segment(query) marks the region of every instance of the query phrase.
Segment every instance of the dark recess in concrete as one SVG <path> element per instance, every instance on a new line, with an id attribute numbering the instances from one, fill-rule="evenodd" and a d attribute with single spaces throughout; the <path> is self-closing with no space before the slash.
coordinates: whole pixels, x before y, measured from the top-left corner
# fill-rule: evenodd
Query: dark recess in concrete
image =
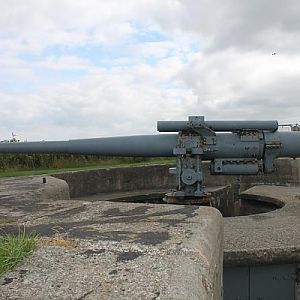
<path id="1" fill-rule="evenodd" d="M 274 204 L 269 198 L 268 200 L 263 198 L 259 200 L 249 199 L 243 197 L 240 201 L 239 212 L 234 216 L 242 216 L 258 214 L 265 213 L 274 210 L 279 209 L 283 206 L 274 200 Z M 145 195 L 144 194 L 124 197 L 113 199 L 109 198 L 107 201 L 116 202 L 141 203 L 152 204 L 166 204 L 163 199 L 164 195 L 163 193 L 159 195 L 156 193 L 149 193 Z M 199 206 L 213 206 L 209 201 L 200 205 L 194 204 L 192 205 Z M 119 211 L 112 211 L 110 216 L 118 216 Z M 228 198 L 229 202 L 234 202 L 239 201 L 239 199 L 229 199 Z M 225 194 L 223 198 L 225 202 L 227 198 L 226 188 L 225 190 Z M 220 191 L 218 197 L 222 197 L 222 193 Z M 186 205 L 183 203 L 177 203 L 176 205 Z M 226 215 L 223 217 L 231 217 L 231 215 Z M 103 196 L 101 201 L 105 201 L 103 198 Z"/>

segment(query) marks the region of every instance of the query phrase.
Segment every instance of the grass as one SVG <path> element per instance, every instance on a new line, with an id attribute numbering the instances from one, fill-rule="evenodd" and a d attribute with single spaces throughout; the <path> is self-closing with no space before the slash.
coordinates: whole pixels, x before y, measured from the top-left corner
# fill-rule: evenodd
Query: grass
<path id="1" fill-rule="evenodd" d="M 144 162 L 132 163 L 125 162 L 123 163 L 111 161 L 104 161 L 96 165 L 84 166 L 75 167 L 57 168 L 29 170 L 9 169 L 4 171 L 0 171 L 0 177 L 6 177 L 27 176 L 33 175 L 52 174 L 62 172 L 97 169 L 102 168 L 121 167 L 140 166 L 158 164 L 171 163 L 175 163 L 175 160 L 172 158 L 167 158 L 163 159 L 159 158 Z"/>
<path id="2" fill-rule="evenodd" d="M 39 239 L 39 245 L 46 246 L 58 246 L 70 249 L 78 247 L 78 243 L 75 241 L 69 238 L 67 232 L 65 232 L 63 228 L 59 227 L 53 227 L 52 229 L 54 233 L 54 235 L 50 237 L 43 237 Z"/>
<path id="3" fill-rule="evenodd" d="M 78 243 L 75 241 L 69 238 L 68 237 L 67 235 L 59 233 L 57 233 L 52 237 L 44 237 L 39 240 L 39 245 L 46 246 L 58 246 L 63 247 L 69 249 L 77 248 L 78 247 Z"/>
<path id="4" fill-rule="evenodd" d="M 26 235 L 25 230 L 21 231 L 21 229 L 18 234 L 14 235 L 8 234 L 4 236 L 0 236 L 0 277 L 6 272 L 11 270 L 19 263 L 36 249 L 38 245 L 43 246 L 56 246 L 63 247 L 68 249 L 72 249 L 78 247 L 78 243 L 68 238 L 67 234 L 63 234 L 58 232 L 52 237 L 39 238 L 36 234 Z"/>
<path id="5" fill-rule="evenodd" d="M 0 276 L 13 268 L 33 251 L 37 247 L 37 243 L 38 239 L 37 235 L 26 235 L 25 230 L 21 231 L 21 229 L 17 235 L 12 235 L 8 234 L 4 236 L 0 237 Z"/>
<path id="6" fill-rule="evenodd" d="M 39 241 L 39 244 L 45 246 L 58 246 L 63 247 L 69 249 L 77 248 L 78 247 L 78 243 L 70 239 L 55 237 L 53 238 L 44 238 Z"/>

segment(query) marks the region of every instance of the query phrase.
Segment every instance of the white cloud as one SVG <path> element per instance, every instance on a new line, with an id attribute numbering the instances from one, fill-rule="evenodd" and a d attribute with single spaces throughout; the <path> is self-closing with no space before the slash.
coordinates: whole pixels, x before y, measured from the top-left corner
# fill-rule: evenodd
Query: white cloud
<path id="1" fill-rule="evenodd" d="M 43 60 L 38 62 L 32 63 L 33 68 L 34 67 L 45 68 L 59 70 L 78 70 L 83 69 L 81 70 L 89 69 L 87 68 L 91 67 L 91 63 L 86 59 L 83 59 L 76 56 L 62 56 L 58 57 L 54 56 L 48 56 Z"/>
<path id="2" fill-rule="evenodd" d="M 162 82 L 170 82 L 181 66 L 180 61 L 167 59 L 156 66 L 137 65 L 133 68 L 129 67 L 120 67 L 109 70 L 102 68 L 91 68 L 85 78 L 67 83 L 55 84 L 33 93 L 28 93 L 21 96 L 8 95 L 4 94 L 0 95 L 0 99 L 7 99 L 3 106 L 9 106 L 9 110 L 5 112 L 5 127 L 1 130 L 8 132 L 21 130 L 20 134 L 28 133 L 24 137 L 31 139 L 47 139 L 51 138 L 60 139 L 86 137 L 88 133 L 98 136 L 141 134 L 146 133 L 156 133 L 156 118 L 163 118 L 170 114 L 176 117 L 183 116 L 182 103 L 188 100 L 186 93 L 175 81 L 168 87 L 159 87 Z M 47 137 L 43 128 L 52 127 L 54 131 Z M 10 106 L 11 102 L 16 103 L 17 111 Z M 74 129 L 70 134 L 69 127 Z"/>
<path id="3" fill-rule="evenodd" d="M 300 122 L 300 88 L 298 83 L 300 74 L 300 60 L 299 49 L 300 41 L 299 2 L 291 0 L 287 2 L 266 0 L 255 1 L 155 0 L 113 0 L 109 1 L 99 0 L 38 0 L 10 1 L 0 0 L 0 94 L 1 116 L 0 139 L 5 138 L 12 130 L 29 139 L 52 139 L 131 134 L 154 133 L 157 119 L 186 119 L 187 115 L 203 114 L 210 119 L 243 119 L 247 118 L 278 119 L 283 122 Z M 81 47 L 93 47 L 97 45 L 104 47 L 107 55 L 95 53 L 102 63 L 95 62 L 92 57 L 84 57 L 72 50 Z M 150 39 L 150 32 L 161 34 L 162 38 Z M 37 55 L 35 59 L 26 58 L 26 55 Z M 81 70 L 80 76 L 71 76 Z"/>
<path id="4" fill-rule="evenodd" d="M 300 89 L 297 83 L 300 76 L 300 56 L 281 55 L 281 54 L 276 55 L 266 54 L 262 52 L 243 52 L 231 49 L 226 51 L 215 53 L 208 55 L 197 55 L 187 64 L 179 77 L 192 89 L 194 94 L 198 97 L 198 105 L 201 105 L 210 117 L 225 118 L 237 118 L 241 119 L 248 118 L 257 118 L 261 119 L 270 118 L 277 118 L 280 120 L 289 120 L 295 122 L 299 119 L 299 114 L 300 102 L 298 101 L 300 94 Z"/>

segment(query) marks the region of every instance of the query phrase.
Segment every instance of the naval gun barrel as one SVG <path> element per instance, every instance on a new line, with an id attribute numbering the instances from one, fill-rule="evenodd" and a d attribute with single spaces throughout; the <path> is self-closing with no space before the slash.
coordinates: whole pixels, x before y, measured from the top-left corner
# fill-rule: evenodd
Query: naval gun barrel
<path id="1" fill-rule="evenodd" d="M 153 157 L 174 157 L 173 149 L 177 144 L 177 134 L 160 134 L 158 135 L 144 135 L 102 138 L 78 139 L 63 141 L 20 142 L 13 143 L 5 142 L 0 143 L 0 153 L 54 153 L 77 154 L 93 155 L 114 156 Z M 244 142 L 238 134 L 226 132 L 228 133 L 217 133 L 214 147 L 218 150 L 203 153 L 203 160 L 209 160 L 215 158 L 249 158 L 253 157 L 261 159 L 265 153 L 266 143 L 263 136 L 261 142 Z M 277 157 L 300 157 L 300 132 L 277 132 L 278 139 L 280 142 L 280 150 Z"/>
<path id="2" fill-rule="evenodd" d="M 81 139 L 77 139 L 65 141 L 52 141 L 30 142 L 4 143 L 0 143 L 0 153 L 54 153 L 77 154 L 93 155 L 114 156 L 152 157 L 163 157 L 174 156 L 172 151 L 175 144 L 176 146 L 177 135 L 173 134 L 164 134 L 162 135 L 145 135 L 133 136 L 113 137 L 101 138 Z"/>
<path id="3" fill-rule="evenodd" d="M 279 140 L 280 138 L 281 146 L 280 153 L 278 157 L 287 157 L 296 158 L 300 157 L 300 132 L 278 132 Z"/>

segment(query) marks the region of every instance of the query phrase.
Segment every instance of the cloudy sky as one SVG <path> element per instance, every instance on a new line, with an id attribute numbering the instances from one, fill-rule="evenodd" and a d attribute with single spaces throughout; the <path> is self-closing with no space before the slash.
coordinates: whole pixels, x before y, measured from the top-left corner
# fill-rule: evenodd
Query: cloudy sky
<path id="1" fill-rule="evenodd" d="M 206 119 L 277 119 L 281 122 L 295 123 L 300 121 L 300 0 L 260 0 L 245 1 L 233 0 L 35 0 L 0 0 L 0 140 L 9 138 L 12 131 L 17 133 L 19 138 L 28 140 L 51 139 L 61 139 L 156 133 L 156 120 L 185 120 L 188 115 L 205 115 Z"/>

